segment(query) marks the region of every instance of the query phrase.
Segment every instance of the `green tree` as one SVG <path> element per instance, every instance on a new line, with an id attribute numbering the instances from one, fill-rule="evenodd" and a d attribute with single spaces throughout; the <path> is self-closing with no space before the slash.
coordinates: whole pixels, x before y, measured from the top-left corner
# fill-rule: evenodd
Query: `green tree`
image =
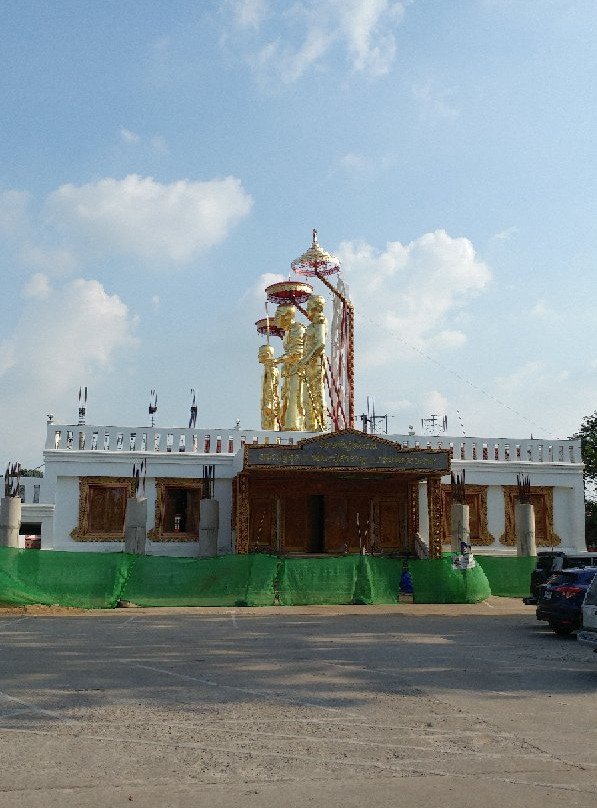
<path id="1" fill-rule="evenodd" d="M 597 484 L 597 411 L 591 415 L 585 417 L 578 432 L 572 437 L 581 440 L 582 459 L 585 464 L 585 469 L 584 474 L 586 482 Z"/>
<path id="2" fill-rule="evenodd" d="M 597 411 L 585 417 L 578 432 L 572 437 L 581 440 L 582 459 L 585 465 L 584 475 L 585 481 L 585 531 L 587 547 L 591 549 L 597 546 L 597 501 L 596 497 L 597 485 Z"/>
<path id="3" fill-rule="evenodd" d="M 593 500 L 587 499 L 585 503 L 585 531 L 587 548 L 590 550 L 597 551 L 597 501 Z"/>
<path id="4" fill-rule="evenodd" d="M 34 477 L 38 478 L 43 477 L 43 472 L 38 469 L 31 469 L 21 468 L 20 475 L 22 477 Z"/>

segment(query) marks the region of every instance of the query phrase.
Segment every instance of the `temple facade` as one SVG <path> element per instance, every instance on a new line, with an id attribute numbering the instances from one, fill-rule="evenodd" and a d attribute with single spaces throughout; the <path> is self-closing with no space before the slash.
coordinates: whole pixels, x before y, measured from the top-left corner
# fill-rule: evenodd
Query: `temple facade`
<path id="1" fill-rule="evenodd" d="M 450 472 L 466 474 L 466 500 L 470 510 L 470 541 L 476 553 L 507 554 L 516 553 L 514 514 L 518 475 L 528 475 L 535 513 L 537 546 L 585 550 L 583 464 L 578 440 L 555 441 L 367 434 L 356 430 L 316 433 L 216 429 L 210 430 L 146 427 L 128 428 L 48 423 L 43 478 L 23 478 L 21 546 L 25 546 L 25 535 L 41 535 L 41 550 L 96 551 L 123 551 L 126 502 L 137 494 L 147 500 L 147 538 L 144 552 L 157 555 L 193 556 L 256 551 L 308 554 L 337 554 L 360 551 L 412 555 L 427 549 L 432 556 L 450 549 Z M 132 472 L 145 459 L 144 478 L 138 482 Z M 211 501 L 209 525 L 202 524 L 207 511 L 202 502 Z M 209 527 L 211 541 L 206 541 L 204 527 Z"/>

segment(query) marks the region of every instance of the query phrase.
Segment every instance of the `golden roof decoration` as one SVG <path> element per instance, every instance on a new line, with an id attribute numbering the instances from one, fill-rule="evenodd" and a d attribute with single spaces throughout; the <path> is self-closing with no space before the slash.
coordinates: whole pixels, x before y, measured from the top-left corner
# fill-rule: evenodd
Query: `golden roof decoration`
<path id="1" fill-rule="evenodd" d="M 255 324 L 257 328 L 257 332 L 262 335 L 267 336 L 267 335 L 280 337 L 284 337 L 284 329 L 276 325 L 274 317 L 266 317 L 258 320 Z"/>
<path id="2" fill-rule="evenodd" d="M 278 304 L 295 305 L 303 303 L 310 297 L 313 292 L 313 287 L 309 284 L 303 281 L 288 280 L 273 283 L 266 287 L 265 291 L 269 302 Z"/>
<path id="3" fill-rule="evenodd" d="M 318 242 L 317 230 L 313 228 L 312 243 L 310 248 L 299 257 L 291 262 L 291 269 L 300 275 L 307 276 L 325 276 L 334 274 L 340 271 L 340 262 L 338 258 L 322 249 Z"/>

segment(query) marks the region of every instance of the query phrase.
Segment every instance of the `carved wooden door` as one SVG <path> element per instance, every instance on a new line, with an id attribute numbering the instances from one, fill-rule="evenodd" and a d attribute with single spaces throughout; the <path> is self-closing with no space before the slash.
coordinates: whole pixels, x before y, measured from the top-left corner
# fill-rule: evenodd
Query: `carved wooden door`
<path id="1" fill-rule="evenodd" d="M 250 503 L 250 521 L 249 550 L 252 551 L 256 545 L 261 549 L 274 549 L 275 545 L 275 537 L 274 533 L 275 519 L 275 514 L 274 510 L 275 502 L 270 498 L 253 498 Z"/>
<path id="2" fill-rule="evenodd" d="M 329 495 L 325 497 L 325 552 L 330 553 L 336 553 L 343 552 L 346 546 L 349 552 L 359 552 L 360 546 L 367 543 L 369 539 L 371 502 L 369 496 L 353 495 Z"/>
<path id="3" fill-rule="evenodd" d="M 406 498 L 398 497 L 384 497 L 379 499 L 378 508 L 377 540 L 379 545 L 379 549 L 386 552 L 408 552 L 407 515 L 407 505 Z"/>

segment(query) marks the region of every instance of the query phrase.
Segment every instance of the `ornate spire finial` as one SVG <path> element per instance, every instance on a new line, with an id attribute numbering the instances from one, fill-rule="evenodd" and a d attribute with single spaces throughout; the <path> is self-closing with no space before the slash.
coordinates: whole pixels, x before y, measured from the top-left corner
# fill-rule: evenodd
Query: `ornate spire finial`
<path id="1" fill-rule="evenodd" d="M 301 275 L 306 276 L 325 276 L 339 272 L 340 268 L 340 263 L 338 258 L 328 253 L 322 249 L 318 242 L 318 233 L 317 229 L 312 229 L 312 244 L 308 250 L 298 258 L 291 262 L 291 269 Z"/>

